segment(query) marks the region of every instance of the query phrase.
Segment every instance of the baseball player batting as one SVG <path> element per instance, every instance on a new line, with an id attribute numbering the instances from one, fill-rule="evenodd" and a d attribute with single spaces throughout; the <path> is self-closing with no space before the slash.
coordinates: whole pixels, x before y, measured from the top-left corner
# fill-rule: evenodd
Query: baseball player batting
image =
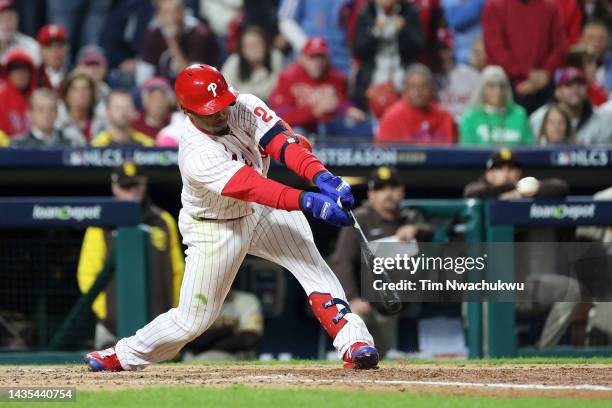
<path id="1" fill-rule="evenodd" d="M 179 227 L 186 246 L 186 266 L 180 293 L 179 306 L 157 317 L 130 337 L 121 339 L 114 348 L 86 353 L 85 362 L 92 371 L 116 371 L 141 369 L 153 363 L 173 358 L 186 344 L 200 335 L 214 322 L 242 262 L 248 253 L 274 262 L 289 270 L 299 281 L 306 293 L 313 312 L 333 340 L 334 345 L 347 368 L 368 369 L 377 367 L 379 356 L 363 320 L 349 309 L 344 292 L 339 282 L 316 248 L 311 230 L 304 214 L 340 226 L 352 225 L 348 215 L 340 206 L 353 207 L 354 199 L 349 185 L 328 171 L 315 155 L 299 143 L 299 137 L 263 102 L 253 95 L 239 93 L 229 86 L 219 71 L 211 66 L 196 64 L 185 69 L 178 75 L 175 85 L 177 100 L 186 117 L 179 143 L 179 165 L 182 181 L 182 208 L 179 218 Z M 271 156 L 298 175 L 319 187 L 320 193 L 300 191 L 266 178 Z"/>

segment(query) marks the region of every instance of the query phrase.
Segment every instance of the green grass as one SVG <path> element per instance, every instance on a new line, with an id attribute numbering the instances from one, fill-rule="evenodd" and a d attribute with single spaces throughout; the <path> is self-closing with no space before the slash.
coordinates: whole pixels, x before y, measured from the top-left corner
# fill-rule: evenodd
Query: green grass
<path id="1" fill-rule="evenodd" d="M 200 407 L 243 407 L 247 408 L 316 407 L 369 407 L 392 408 L 396 407 L 425 408 L 433 407 L 440 408 L 462 407 L 527 408 L 543 408 L 610 407 L 611 403 L 607 401 L 564 400 L 533 398 L 513 399 L 507 398 L 453 397 L 430 395 L 417 395 L 408 393 L 354 392 L 306 389 L 296 390 L 283 389 L 281 390 L 240 387 L 222 388 L 170 387 L 152 388 L 107 392 L 77 392 L 77 403 L 66 403 L 71 407 L 120 408 L 128 407 L 167 408 Z M 32 405 L 36 407 L 65 405 L 54 403 L 37 403 Z M 5 406 L 25 407 L 23 402 L 14 404 L 1 404 Z"/>

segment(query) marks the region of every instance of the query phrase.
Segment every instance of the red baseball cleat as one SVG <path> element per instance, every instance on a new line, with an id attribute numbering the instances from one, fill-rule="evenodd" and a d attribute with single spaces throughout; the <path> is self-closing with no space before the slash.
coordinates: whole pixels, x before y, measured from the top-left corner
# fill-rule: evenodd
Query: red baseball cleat
<path id="1" fill-rule="evenodd" d="M 376 348 L 360 341 L 351 345 L 349 349 L 345 354 L 343 358 L 344 362 L 344 368 L 355 369 L 373 369 L 378 368 L 379 354 Z"/>
<path id="2" fill-rule="evenodd" d="M 95 372 L 100 371 L 109 371 L 113 372 L 124 371 L 119 361 L 114 347 L 113 347 L 100 351 L 94 351 L 86 354 L 84 358 L 84 363 L 88 366 L 90 370 Z"/>

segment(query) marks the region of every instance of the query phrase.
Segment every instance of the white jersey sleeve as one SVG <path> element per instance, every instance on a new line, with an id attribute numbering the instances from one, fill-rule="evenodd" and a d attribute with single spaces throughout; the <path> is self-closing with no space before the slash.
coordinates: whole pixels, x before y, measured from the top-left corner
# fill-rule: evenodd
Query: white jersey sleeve
<path id="1" fill-rule="evenodd" d="M 267 104 L 253 94 L 242 94 L 238 96 L 237 105 L 237 126 L 246 133 L 253 136 L 256 143 L 259 143 L 262 137 L 267 133 L 277 124 L 280 119 L 273 110 L 266 105 Z"/>
<path id="2" fill-rule="evenodd" d="M 250 214 L 252 210 L 251 203 L 220 195 L 230 179 L 242 168 L 247 165 L 265 177 L 269 168 L 270 158 L 261 151 L 266 143 L 265 137 L 269 139 L 285 129 L 278 125 L 279 118 L 266 104 L 254 95 L 241 94 L 231 109 L 228 121 L 228 133 L 223 135 L 207 135 L 195 127 L 187 117 L 184 122 L 184 129 L 179 140 L 179 166 L 183 180 L 182 200 L 184 209 L 194 217 L 224 219 L 234 218 Z"/>
<path id="3" fill-rule="evenodd" d="M 193 150 L 185 159 L 182 171 L 183 176 L 192 183 L 200 186 L 214 193 L 221 194 L 225 186 L 228 182 L 245 164 L 231 159 L 221 152 L 198 150 Z"/>
<path id="4" fill-rule="evenodd" d="M 183 185 L 181 196 L 184 211 L 192 217 L 214 219 L 232 219 L 251 214 L 252 208 L 250 203 L 221 195 L 221 193 L 229 181 L 246 163 L 234 159 L 235 152 L 230 151 L 231 145 L 225 145 L 204 134 L 193 126 L 187 117 L 184 122 L 183 131 L 179 139 L 179 164 Z"/>

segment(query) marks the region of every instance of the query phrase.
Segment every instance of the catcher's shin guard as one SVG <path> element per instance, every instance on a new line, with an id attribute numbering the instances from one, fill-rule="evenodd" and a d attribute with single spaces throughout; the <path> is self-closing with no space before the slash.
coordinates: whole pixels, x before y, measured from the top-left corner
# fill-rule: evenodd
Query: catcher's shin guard
<path id="1" fill-rule="evenodd" d="M 310 305 L 315 315 L 332 339 L 334 339 L 338 333 L 344 326 L 348 322 L 343 318 L 347 313 L 351 313 L 349 306 L 344 300 L 338 298 L 334 298 L 328 293 L 312 292 L 308 297 Z"/>

